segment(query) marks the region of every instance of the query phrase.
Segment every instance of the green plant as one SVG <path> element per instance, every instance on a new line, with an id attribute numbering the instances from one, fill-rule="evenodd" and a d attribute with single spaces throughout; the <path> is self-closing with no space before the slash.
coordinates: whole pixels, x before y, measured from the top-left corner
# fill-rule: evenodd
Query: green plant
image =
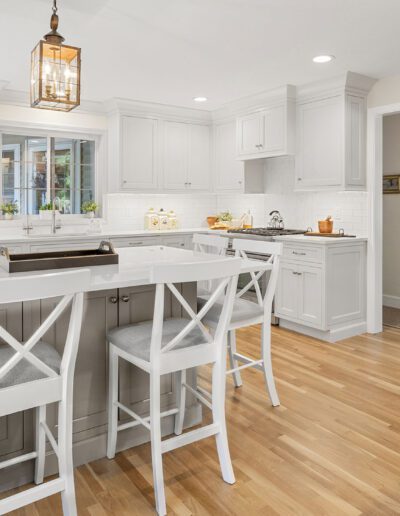
<path id="1" fill-rule="evenodd" d="M 91 200 L 92 201 L 86 201 L 83 203 L 81 208 L 83 213 L 96 212 L 99 206 L 96 202 Z"/>
<path id="2" fill-rule="evenodd" d="M 218 216 L 218 220 L 222 222 L 228 222 L 232 221 L 233 217 L 231 213 L 228 211 L 224 212 L 221 212 Z"/>
<path id="3" fill-rule="evenodd" d="M 42 205 L 41 205 L 39 209 L 41 210 L 39 211 L 51 211 L 53 210 L 53 206 L 52 203 L 47 203 Z"/>
<path id="4" fill-rule="evenodd" d="M 14 215 L 18 213 L 19 211 L 18 205 L 17 201 L 8 201 L 10 202 L 3 203 L 1 206 L 1 210 L 3 215 L 6 214 Z"/>

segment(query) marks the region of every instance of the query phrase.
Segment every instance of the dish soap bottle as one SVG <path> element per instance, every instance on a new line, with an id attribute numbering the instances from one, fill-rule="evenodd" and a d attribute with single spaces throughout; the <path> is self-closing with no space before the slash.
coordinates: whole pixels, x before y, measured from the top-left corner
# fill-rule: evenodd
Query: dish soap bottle
<path id="1" fill-rule="evenodd" d="M 178 220 L 176 215 L 174 211 L 172 210 L 171 209 L 168 213 L 168 229 L 172 230 L 178 228 Z"/>
<path id="2" fill-rule="evenodd" d="M 158 230 L 159 228 L 159 218 L 154 209 L 155 208 L 149 208 L 148 212 L 145 215 L 145 220 L 144 225 L 145 229 L 152 230 Z"/>
<path id="3" fill-rule="evenodd" d="M 162 230 L 167 230 L 168 228 L 168 216 L 162 207 L 158 213 L 159 225 L 159 229 Z"/>
<path id="4" fill-rule="evenodd" d="M 253 218 L 250 212 L 250 210 L 248 210 L 244 217 L 243 222 L 243 228 L 246 229 L 251 229 L 253 226 Z"/>

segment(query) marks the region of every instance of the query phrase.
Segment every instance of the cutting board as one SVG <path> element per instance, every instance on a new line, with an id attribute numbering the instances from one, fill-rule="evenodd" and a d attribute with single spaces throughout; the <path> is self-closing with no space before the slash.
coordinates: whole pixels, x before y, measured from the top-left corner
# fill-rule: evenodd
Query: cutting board
<path id="1" fill-rule="evenodd" d="M 344 238 L 342 237 L 350 238 L 354 238 L 357 236 L 355 235 L 351 235 L 339 233 L 327 233 L 311 232 L 307 232 L 303 235 L 308 236 L 326 237 L 335 238 Z"/>

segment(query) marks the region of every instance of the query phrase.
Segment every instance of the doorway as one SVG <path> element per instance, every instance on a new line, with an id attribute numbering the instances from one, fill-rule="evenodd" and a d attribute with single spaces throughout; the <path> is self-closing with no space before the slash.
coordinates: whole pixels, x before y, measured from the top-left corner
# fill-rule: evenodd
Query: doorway
<path id="1" fill-rule="evenodd" d="M 383 116 L 382 125 L 382 171 L 383 175 L 382 200 L 382 285 L 383 292 L 382 301 L 382 317 L 383 325 L 400 328 L 400 219 L 400 113 Z"/>

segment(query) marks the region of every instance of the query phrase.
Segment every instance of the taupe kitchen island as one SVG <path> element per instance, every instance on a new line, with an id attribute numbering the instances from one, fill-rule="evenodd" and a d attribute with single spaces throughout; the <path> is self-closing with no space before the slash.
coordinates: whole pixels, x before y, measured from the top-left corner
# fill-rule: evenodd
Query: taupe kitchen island
<path id="1" fill-rule="evenodd" d="M 106 339 L 108 330 L 119 325 L 129 324 L 152 318 L 154 299 L 154 286 L 149 281 L 149 271 L 153 264 L 163 262 L 183 263 L 205 260 L 216 260 L 216 255 L 196 255 L 192 251 L 160 246 L 117 249 L 120 261 L 118 265 L 92 267 L 90 288 L 85 297 L 84 317 L 75 374 L 73 439 L 74 443 L 74 462 L 75 466 L 106 456 L 107 415 L 107 379 L 108 361 Z M 5 328 L 21 340 L 26 340 L 51 311 L 56 301 L 38 301 L 0 306 L 0 321 Z M 34 439 L 32 411 L 17 413 L 0 419 L 0 459 L 7 459 L 32 450 Z M 148 414 L 148 379 L 147 374 L 124 362 L 121 366 L 119 390 L 122 402 L 140 414 Z M 0 472 L 0 485 L 2 490 L 29 482 L 33 479 L 33 461 Z M 124 449 L 149 441 L 148 431 L 143 428 L 132 428 L 120 433 L 117 449 Z M 45 336 L 44 340 L 59 349 L 63 346 L 67 329 L 67 312 Z M 202 416 L 201 407 L 194 397 L 188 393 L 185 427 L 200 423 Z M 164 375 L 162 383 L 162 409 L 174 407 L 174 393 L 171 375 Z M 178 287 L 193 308 L 196 302 L 196 283 L 187 283 Z M 56 473 L 58 461 L 50 449 L 46 461 L 46 474 Z M 169 316 L 185 316 L 170 295 L 166 301 Z M 173 416 L 163 418 L 162 428 L 165 435 L 173 432 Z M 55 433 L 56 412 L 54 407 L 48 407 L 48 424 Z M 243 261 L 242 271 L 260 270 L 260 262 Z M 195 386 L 196 379 L 195 370 L 188 374 L 188 382 Z M 11 277 L 29 276 L 35 273 L 18 273 Z M 0 270 L 0 277 L 9 277 L 8 273 Z"/>

